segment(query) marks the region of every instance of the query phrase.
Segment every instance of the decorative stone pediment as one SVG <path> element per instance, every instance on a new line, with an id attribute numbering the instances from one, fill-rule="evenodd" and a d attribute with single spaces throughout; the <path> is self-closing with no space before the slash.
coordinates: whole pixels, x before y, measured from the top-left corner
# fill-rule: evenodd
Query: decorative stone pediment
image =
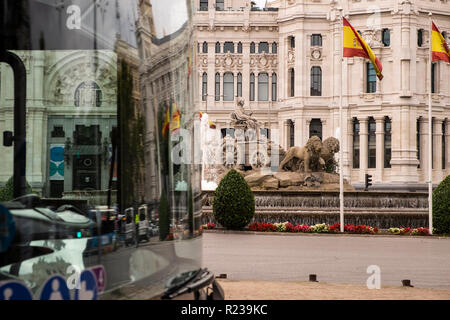
<path id="1" fill-rule="evenodd" d="M 115 105 L 117 98 L 117 72 L 115 66 L 115 59 L 111 62 L 111 56 L 105 54 L 99 53 L 97 57 L 87 54 L 82 54 L 76 59 L 72 59 L 70 55 L 63 58 L 52 68 L 52 74 L 49 75 L 50 81 L 48 85 L 48 94 L 46 98 L 49 105 L 62 106 L 75 106 L 75 90 L 82 84 L 91 82 L 96 84 L 101 92 L 102 101 L 102 105 Z"/>

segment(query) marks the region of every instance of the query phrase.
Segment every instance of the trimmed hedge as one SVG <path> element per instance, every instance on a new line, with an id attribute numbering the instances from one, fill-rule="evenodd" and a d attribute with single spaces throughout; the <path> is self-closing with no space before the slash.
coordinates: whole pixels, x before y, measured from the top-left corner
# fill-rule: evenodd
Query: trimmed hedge
<path id="1" fill-rule="evenodd" d="M 255 203 L 254 196 L 249 186 L 242 176 L 236 170 L 232 169 L 226 174 L 217 187 L 213 203 L 213 212 L 215 220 L 227 229 L 241 229 L 249 224 L 255 213 Z"/>
<path id="2" fill-rule="evenodd" d="M 446 233 L 446 234 L 450 233 L 450 175 L 445 178 L 433 192 L 433 228 L 436 233 Z"/>

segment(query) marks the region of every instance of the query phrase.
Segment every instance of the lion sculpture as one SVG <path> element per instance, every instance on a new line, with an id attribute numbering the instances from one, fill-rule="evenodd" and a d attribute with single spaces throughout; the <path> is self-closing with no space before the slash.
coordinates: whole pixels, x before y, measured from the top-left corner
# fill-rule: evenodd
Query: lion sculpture
<path id="1" fill-rule="evenodd" d="M 283 171 L 286 164 L 292 162 L 290 161 L 295 159 L 299 161 L 303 161 L 303 168 L 305 173 L 309 173 L 315 168 L 319 165 L 325 165 L 324 161 L 321 157 L 321 151 L 323 147 L 323 144 L 319 137 L 314 136 L 309 139 L 304 147 L 292 147 L 287 151 L 285 156 L 279 166 L 279 171 Z"/>
<path id="2" fill-rule="evenodd" d="M 333 137 L 329 137 L 323 141 L 323 146 L 320 155 L 324 162 L 324 166 L 323 170 L 327 171 L 335 172 L 335 170 L 337 163 L 334 158 L 334 155 L 339 152 L 340 148 L 339 140 Z"/>

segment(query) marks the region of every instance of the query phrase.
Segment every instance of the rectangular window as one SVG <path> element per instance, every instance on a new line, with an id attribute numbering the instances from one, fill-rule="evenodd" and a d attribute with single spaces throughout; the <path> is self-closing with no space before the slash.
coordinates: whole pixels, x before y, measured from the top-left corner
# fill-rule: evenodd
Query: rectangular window
<path id="1" fill-rule="evenodd" d="M 417 43 L 418 47 L 422 47 L 423 41 L 423 29 L 418 29 L 417 32 Z"/>
<path id="2" fill-rule="evenodd" d="M 255 76 L 252 72 L 250 75 L 250 101 L 254 101 L 255 99 Z"/>
<path id="3" fill-rule="evenodd" d="M 234 43 L 232 42 L 225 42 L 224 45 L 224 53 L 231 52 L 229 53 L 234 53 Z"/>
<path id="4" fill-rule="evenodd" d="M 216 73 L 215 78 L 215 101 L 219 101 L 220 99 L 220 74 L 218 73 Z"/>
<path id="5" fill-rule="evenodd" d="M 353 125 L 353 168 L 355 169 L 359 169 L 360 167 L 360 134 L 359 136 L 360 130 L 360 126 L 359 121 L 355 118 Z"/>
<path id="6" fill-rule="evenodd" d="M 318 66 L 313 66 L 311 69 L 311 75 L 310 94 L 312 96 L 321 96 L 321 89 L 322 75 L 321 68 Z"/>
<path id="7" fill-rule="evenodd" d="M 375 93 L 376 91 L 376 81 L 377 75 L 376 77 L 376 72 L 372 64 L 370 62 L 366 64 L 367 76 L 366 82 L 367 82 L 366 92 L 369 93 Z"/>
<path id="8" fill-rule="evenodd" d="M 268 74 L 266 73 L 260 73 L 258 76 L 258 101 L 267 101 L 268 99 Z"/>
<path id="9" fill-rule="evenodd" d="M 200 0 L 200 11 L 208 11 L 208 0 Z"/>
<path id="10" fill-rule="evenodd" d="M 205 72 L 202 77 L 202 101 L 206 101 L 207 93 L 207 75 Z"/>
<path id="11" fill-rule="evenodd" d="M 322 46 L 322 38 L 321 34 L 312 34 L 311 39 L 311 46 Z"/>
<path id="12" fill-rule="evenodd" d="M 436 79 L 437 75 L 436 74 L 436 63 L 432 63 L 431 70 L 431 91 L 432 93 L 436 93 L 437 91 L 436 82 L 437 84 Z"/>
<path id="13" fill-rule="evenodd" d="M 216 0 L 216 10 L 219 11 L 223 11 L 224 9 L 224 0 Z"/>
<path id="14" fill-rule="evenodd" d="M 269 53 L 269 46 L 268 42 L 260 42 L 258 48 L 258 53 L 261 53 L 266 52 L 264 53 Z"/>
<path id="15" fill-rule="evenodd" d="M 373 118 L 369 118 L 368 127 L 369 125 L 368 144 L 368 168 L 376 168 L 376 123 L 374 119 Z"/>
<path id="16" fill-rule="evenodd" d="M 446 139 L 445 134 L 446 122 L 445 120 L 442 124 L 442 169 L 446 169 Z"/>
<path id="17" fill-rule="evenodd" d="M 238 73 L 237 80 L 237 95 L 238 97 L 242 97 L 242 74 L 240 73 Z"/>
<path id="18" fill-rule="evenodd" d="M 223 87 L 224 101 L 233 101 L 234 99 L 234 74 L 232 73 L 225 73 L 223 77 Z"/>
<path id="19" fill-rule="evenodd" d="M 421 167 L 420 164 L 420 119 L 417 119 L 416 126 L 416 136 L 417 154 L 417 159 L 419 162 L 419 163 L 417 167 L 419 168 Z"/>
<path id="20" fill-rule="evenodd" d="M 295 128 L 294 124 L 292 120 L 288 120 L 289 122 L 289 147 L 293 147 L 295 142 Z"/>
<path id="21" fill-rule="evenodd" d="M 390 119 L 387 117 L 385 118 L 384 129 L 384 168 L 391 168 L 391 163 L 390 165 L 391 157 L 391 132 L 392 128 L 391 127 L 391 123 Z"/>
<path id="22" fill-rule="evenodd" d="M 390 46 L 390 30 L 388 29 L 383 29 L 382 32 L 382 42 L 384 46 Z"/>
<path id="23" fill-rule="evenodd" d="M 273 73 L 272 76 L 272 101 L 277 101 L 277 77 L 276 73 Z"/>

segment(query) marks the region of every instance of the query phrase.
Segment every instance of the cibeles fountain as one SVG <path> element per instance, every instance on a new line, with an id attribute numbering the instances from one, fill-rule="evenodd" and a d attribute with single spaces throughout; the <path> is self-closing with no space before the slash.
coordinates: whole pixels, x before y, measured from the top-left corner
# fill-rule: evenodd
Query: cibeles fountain
<path id="1" fill-rule="evenodd" d="M 219 131 L 210 128 L 208 124 L 209 120 L 206 116 L 202 116 L 203 123 L 202 127 L 203 138 L 204 174 L 203 187 L 215 188 L 225 174 L 232 168 L 241 173 L 253 191 L 262 190 L 328 191 L 339 191 L 339 183 L 338 164 L 335 159 L 335 155 L 339 150 L 339 141 L 333 137 L 329 137 L 322 142 L 320 138 L 316 136 L 311 137 L 304 147 L 293 146 L 286 151 L 278 144 L 261 134 L 259 121 L 252 116 L 252 112 L 244 109 L 245 101 L 241 99 L 237 102 L 235 110 L 230 116 L 234 137 L 229 132 L 221 140 Z M 354 191 L 353 187 L 344 178 L 344 187 L 346 191 Z"/>
<path id="2" fill-rule="evenodd" d="M 304 224 L 326 223 L 331 224 L 339 221 L 339 164 L 336 160 L 340 147 L 339 141 L 334 137 L 329 137 L 323 140 L 313 135 L 304 146 L 294 146 L 285 151 L 278 143 L 261 134 L 259 121 L 253 117 L 252 112 L 245 109 L 245 100 L 239 99 L 234 110 L 230 115 L 230 125 L 234 130 L 228 133 L 222 138 L 219 130 L 211 128 L 211 123 L 205 114 L 202 118 L 203 180 L 201 185 L 205 193 L 204 203 L 205 221 L 212 220 L 212 202 L 217 185 L 226 173 L 233 168 L 242 174 L 254 193 L 256 209 L 254 220 L 261 222 L 280 222 L 287 221 Z M 427 194 L 394 192 L 368 192 L 358 191 L 344 179 L 344 204 L 347 224 L 365 224 L 382 228 L 401 225 L 416 227 L 425 226 L 427 222 Z"/>

